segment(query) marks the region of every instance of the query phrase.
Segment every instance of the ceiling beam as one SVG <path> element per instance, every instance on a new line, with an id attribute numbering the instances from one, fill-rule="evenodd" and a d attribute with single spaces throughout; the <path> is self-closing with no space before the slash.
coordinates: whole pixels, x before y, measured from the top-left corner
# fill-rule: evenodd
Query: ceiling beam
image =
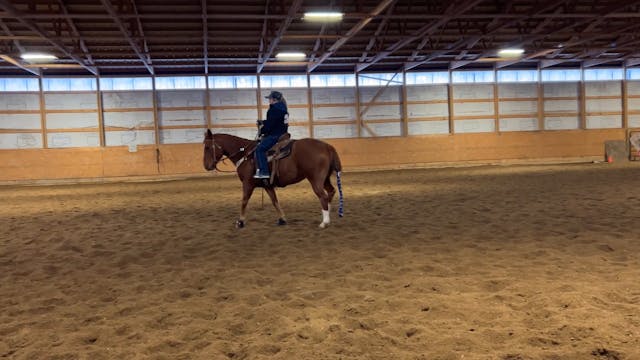
<path id="1" fill-rule="evenodd" d="M 543 15 L 546 11 L 553 10 L 555 15 L 561 10 L 560 6 L 568 0 L 551 0 L 536 8 L 536 10 L 526 15 L 518 15 L 518 18 L 509 20 L 500 24 L 494 20 L 487 28 L 486 32 L 480 38 L 487 37 L 496 33 L 501 30 L 514 25 L 524 20 L 534 18 L 539 15 Z M 548 22 L 550 18 L 544 18 L 542 22 L 530 33 L 535 34 L 541 31 Z M 452 63 L 451 69 L 455 69 L 475 61 L 476 60 L 458 61 Z M 494 55 L 495 50 L 486 50 L 477 57 L 477 59 Z M 465 44 L 466 48 L 470 47 L 470 44 Z M 422 64 L 417 64 L 413 67 L 420 65 Z M 477 39 L 476 42 L 481 39 Z M 455 48 L 451 50 L 456 50 Z"/>
<path id="2" fill-rule="evenodd" d="M 618 34 L 619 33 L 639 28 L 640 24 L 634 24 L 612 32 L 598 34 L 577 39 L 563 44 L 563 49 L 591 42 L 600 38 Z M 555 52 L 559 49 L 557 48 L 549 48 L 524 57 L 520 59 L 498 63 L 496 65 L 497 68 L 501 68 L 523 61 L 529 60 Z M 564 59 L 545 59 L 540 62 L 542 68 L 551 66 L 570 61 L 578 61 L 581 59 L 574 57 Z M 594 56 L 598 50 L 594 51 L 592 49 L 593 54 L 589 54 L 590 56 Z"/>
<path id="3" fill-rule="evenodd" d="M 359 62 L 363 62 L 366 58 L 368 53 L 372 49 L 381 33 L 387 24 L 389 19 L 389 16 L 393 14 L 394 9 L 396 1 L 394 0 L 389 6 L 384 16 L 380 22 L 374 34 L 370 39 L 368 43 L 359 60 Z"/>
<path id="4" fill-rule="evenodd" d="M 625 62 L 625 66 L 628 67 L 632 67 L 640 64 L 640 58 L 634 58 L 630 59 L 627 59 Z"/>
<path id="5" fill-rule="evenodd" d="M 25 14 L 25 19 L 39 20 L 62 19 L 67 18 L 93 20 L 107 20 L 111 18 L 103 13 L 70 13 L 69 15 L 49 13 L 39 13 Z M 202 17 L 200 13 L 183 13 L 169 12 L 159 13 L 148 13 L 136 15 L 132 14 L 121 14 L 119 18 L 124 19 L 136 18 L 145 19 L 178 20 L 189 19 L 198 20 Z M 271 14 L 265 15 L 246 13 L 242 14 L 236 13 L 234 14 L 220 13 L 210 13 L 207 17 L 211 20 L 254 20 L 267 18 L 271 20 L 282 20 L 288 17 L 283 14 Z M 468 13 L 457 16 L 462 19 L 513 19 L 520 18 L 522 15 L 514 14 L 474 13 Z M 397 13 L 388 17 L 392 20 L 431 20 L 440 18 L 441 14 L 419 14 L 411 13 L 407 14 Z M 581 12 L 576 12 L 572 13 L 552 14 L 541 14 L 535 15 L 531 18 L 538 19 L 552 18 L 573 19 L 580 19 L 591 18 L 592 14 Z M 616 13 L 603 14 L 602 17 L 610 19 L 616 18 L 621 19 L 640 18 L 640 13 L 636 12 L 614 12 Z M 345 13 L 342 19 L 364 19 L 370 17 L 370 13 Z M 0 11 L 0 18 L 9 19 L 13 19 L 13 16 L 7 12 Z M 379 19 L 384 15 L 375 15 L 371 20 Z"/>
<path id="6" fill-rule="evenodd" d="M 130 35 L 128 30 L 125 27 L 122 21 L 119 17 L 114 8 L 110 0 L 101 0 L 101 2 L 107 11 L 111 18 L 116 24 L 135 53 L 142 62 L 151 75 L 154 75 L 154 70 L 150 63 L 151 63 L 142 53 L 139 47 L 135 42 Z"/>
<path id="7" fill-rule="evenodd" d="M 262 63 L 262 59 L 265 47 L 265 44 L 266 40 L 265 40 L 268 28 L 268 18 L 265 16 L 269 14 L 268 13 L 270 4 L 269 5 L 269 0 L 266 0 L 265 3 L 265 13 L 264 11 L 265 17 L 263 23 L 261 34 L 259 42 L 258 61 L 258 63 Z"/>
<path id="8" fill-rule="evenodd" d="M 286 19 L 282 22 L 278 31 L 273 39 L 271 40 L 270 45 L 265 55 L 261 60 L 257 67 L 257 73 L 260 73 L 269 59 L 282 38 L 286 30 L 293 20 L 296 15 L 302 4 L 302 0 L 294 0 L 289 9 Z"/>
<path id="9" fill-rule="evenodd" d="M 201 7 L 203 34 L 203 48 L 204 66 L 204 70 L 206 76 L 209 72 L 208 49 L 208 19 L 207 0 L 201 0 Z"/>
<path id="10" fill-rule="evenodd" d="M 14 37 L 14 35 L 12 32 L 4 22 L 0 18 L 0 26 L 6 34 L 10 37 Z M 20 52 L 20 53 L 24 53 L 25 51 L 24 47 L 20 44 L 19 40 L 15 38 L 12 38 L 14 45 Z"/>
<path id="11" fill-rule="evenodd" d="M 443 52 L 441 51 L 435 52 L 440 54 L 434 57 L 432 56 L 436 53 L 431 53 L 428 59 L 424 59 L 419 63 L 411 67 L 407 65 L 413 63 L 421 51 L 430 39 L 430 37 L 424 37 L 422 41 L 421 41 L 408 59 L 408 63 L 405 66 L 405 71 L 429 61 L 434 58 L 445 54 L 453 49 L 457 49 L 458 47 L 465 48 L 472 48 L 483 37 L 479 36 L 473 36 L 461 45 L 457 42 L 453 46 L 449 46 L 447 50 Z M 495 17 L 486 27 L 486 29 L 491 29 L 495 31 L 505 26 L 505 24 L 498 26 L 501 19 L 500 17 Z M 509 14 L 513 6 L 514 0 L 511 0 L 503 5 L 502 14 L 503 15 Z M 466 55 L 466 51 L 464 51 L 455 59 L 457 60 L 461 59 Z"/>
<path id="12" fill-rule="evenodd" d="M 405 46 L 417 40 L 430 35 L 442 26 L 452 19 L 471 9 L 483 0 L 468 0 L 456 7 L 457 3 L 450 4 L 439 19 L 433 21 L 425 25 L 408 37 L 393 44 L 383 51 L 377 54 L 371 61 L 356 65 L 356 71 L 359 72 L 365 69 Z"/>
<path id="13" fill-rule="evenodd" d="M 148 64 L 151 64 L 151 58 L 149 54 L 149 50 L 146 37 L 144 31 L 140 17 L 138 16 L 137 15 L 139 15 L 136 4 L 135 5 L 135 0 L 130 0 L 133 13 L 134 14 L 136 15 L 136 20 L 137 23 L 138 33 L 141 37 L 138 39 L 142 41 L 143 49 L 147 55 L 147 60 Z"/>
<path id="14" fill-rule="evenodd" d="M 322 40 L 326 39 L 325 34 L 327 26 L 327 22 L 323 22 L 321 26 L 319 33 L 316 37 L 313 48 L 312 47 L 312 52 L 308 62 L 311 63 L 315 60 L 318 50 L 319 50 L 322 43 Z M 335 0 L 330 0 L 329 5 L 329 9 L 333 9 L 334 4 Z"/>
<path id="15" fill-rule="evenodd" d="M 86 45 L 84 39 L 80 35 L 78 30 L 73 21 L 70 17 L 65 18 L 73 36 L 79 39 L 78 43 L 86 58 L 89 64 L 93 64 L 93 60 L 91 55 Z M 69 13 L 62 0 L 58 0 L 58 5 L 60 10 L 63 14 L 68 15 Z"/>
<path id="16" fill-rule="evenodd" d="M 369 16 L 362 19 L 354 26 L 342 37 L 335 42 L 317 61 L 310 63 L 307 69 L 308 73 L 312 71 L 325 61 L 325 60 L 331 56 L 343 45 L 353 37 L 363 28 L 379 14 L 383 11 L 390 5 L 397 0 L 382 0 L 369 14 Z"/>
<path id="17" fill-rule="evenodd" d="M 28 68 L 15 59 L 8 55 L 6 55 L 2 54 L 1 56 L 0 54 L 0 58 L 9 63 L 23 70 L 35 75 L 40 76 L 41 76 L 41 71 L 39 70 L 32 69 Z"/>
<path id="18" fill-rule="evenodd" d="M 637 27 L 635 24 L 616 31 L 604 33 L 601 32 L 594 35 L 581 38 L 578 37 L 585 34 L 581 32 L 572 36 L 570 40 L 562 44 L 562 48 L 547 49 L 541 52 L 530 55 L 520 59 L 500 63 L 496 64 L 496 68 L 502 68 L 525 60 L 529 60 L 534 58 L 552 53 L 558 53 L 569 47 L 587 43 L 596 39 L 621 33 Z M 613 13 L 632 5 L 639 3 L 640 1 L 633 1 L 623 0 L 607 7 L 601 14 L 597 14 L 591 18 L 576 22 L 570 25 L 555 29 L 550 32 L 546 30 L 546 33 L 552 33 L 577 27 L 578 26 L 587 25 L 583 32 L 589 32 L 599 24 L 604 22 L 607 14 Z M 540 63 L 546 67 L 555 65 L 569 61 L 576 61 L 577 59 L 573 58 L 557 60 L 552 59 Z M 524 44 L 534 41 L 530 40 Z M 541 37 L 544 38 L 546 34 Z"/>
<path id="19" fill-rule="evenodd" d="M 95 75 L 98 75 L 98 70 L 94 67 L 87 65 L 82 59 L 75 55 L 62 43 L 52 38 L 36 24 L 30 20 L 26 19 L 24 13 L 18 10 L 7 0 L 0 0 L 0 8 L 2 8 L 16 20 L 20 21 L 24 25 L 32 31 L 36 33 L 52 45 L 58 50 L 79 64 L 85 69 Z"/>

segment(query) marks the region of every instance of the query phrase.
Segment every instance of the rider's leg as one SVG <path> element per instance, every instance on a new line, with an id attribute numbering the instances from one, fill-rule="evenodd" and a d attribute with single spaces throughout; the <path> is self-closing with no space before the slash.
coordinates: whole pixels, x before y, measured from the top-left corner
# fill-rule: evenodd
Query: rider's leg
<path id="1" fill-rule="evenodd" d="M 257 172 L 255 177 L 262 178 L 269 178 L 269 169 L 266 152 L 277 142 L 278 138 L 277 136 L 265 136 L 260 142 L 257 146 L 256 151 L 257 164 L 257 169 L 259 169 L 259 173 Z"/>

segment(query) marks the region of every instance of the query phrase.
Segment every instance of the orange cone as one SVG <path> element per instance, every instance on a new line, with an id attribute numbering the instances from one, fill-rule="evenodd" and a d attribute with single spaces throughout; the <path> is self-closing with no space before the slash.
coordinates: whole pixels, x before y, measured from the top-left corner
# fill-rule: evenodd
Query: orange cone
<path id="1" fill-rule="evenodd" d="M 612 155 L 607 155 L 607 163 L 613 163 L 613 159 Z"/>

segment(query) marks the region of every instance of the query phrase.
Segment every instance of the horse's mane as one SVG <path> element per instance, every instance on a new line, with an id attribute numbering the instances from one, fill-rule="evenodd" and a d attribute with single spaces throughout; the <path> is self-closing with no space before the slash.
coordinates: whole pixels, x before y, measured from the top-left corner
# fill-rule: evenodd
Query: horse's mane
<path id="1" fill-rule="evenodd" d="M 244 145 L 246 144 L 255 143 L 256 141 L 257 140 L 248 139 L 240 137 L 235 135 L 223 133 L 214 133 L 214 138 L 222 140 L 220 141 L 240 142 Z"/>

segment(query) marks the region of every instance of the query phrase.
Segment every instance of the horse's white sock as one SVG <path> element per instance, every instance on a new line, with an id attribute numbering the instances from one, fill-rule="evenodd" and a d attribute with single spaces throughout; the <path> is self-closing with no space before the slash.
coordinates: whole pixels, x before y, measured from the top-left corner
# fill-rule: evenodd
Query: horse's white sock
<path id="1" fill-rule="evenodd" d="M 330 212 L 327 210 L 322 210 L 323 219 L 323 223 L 328 224 L 330 223 Z"/>

